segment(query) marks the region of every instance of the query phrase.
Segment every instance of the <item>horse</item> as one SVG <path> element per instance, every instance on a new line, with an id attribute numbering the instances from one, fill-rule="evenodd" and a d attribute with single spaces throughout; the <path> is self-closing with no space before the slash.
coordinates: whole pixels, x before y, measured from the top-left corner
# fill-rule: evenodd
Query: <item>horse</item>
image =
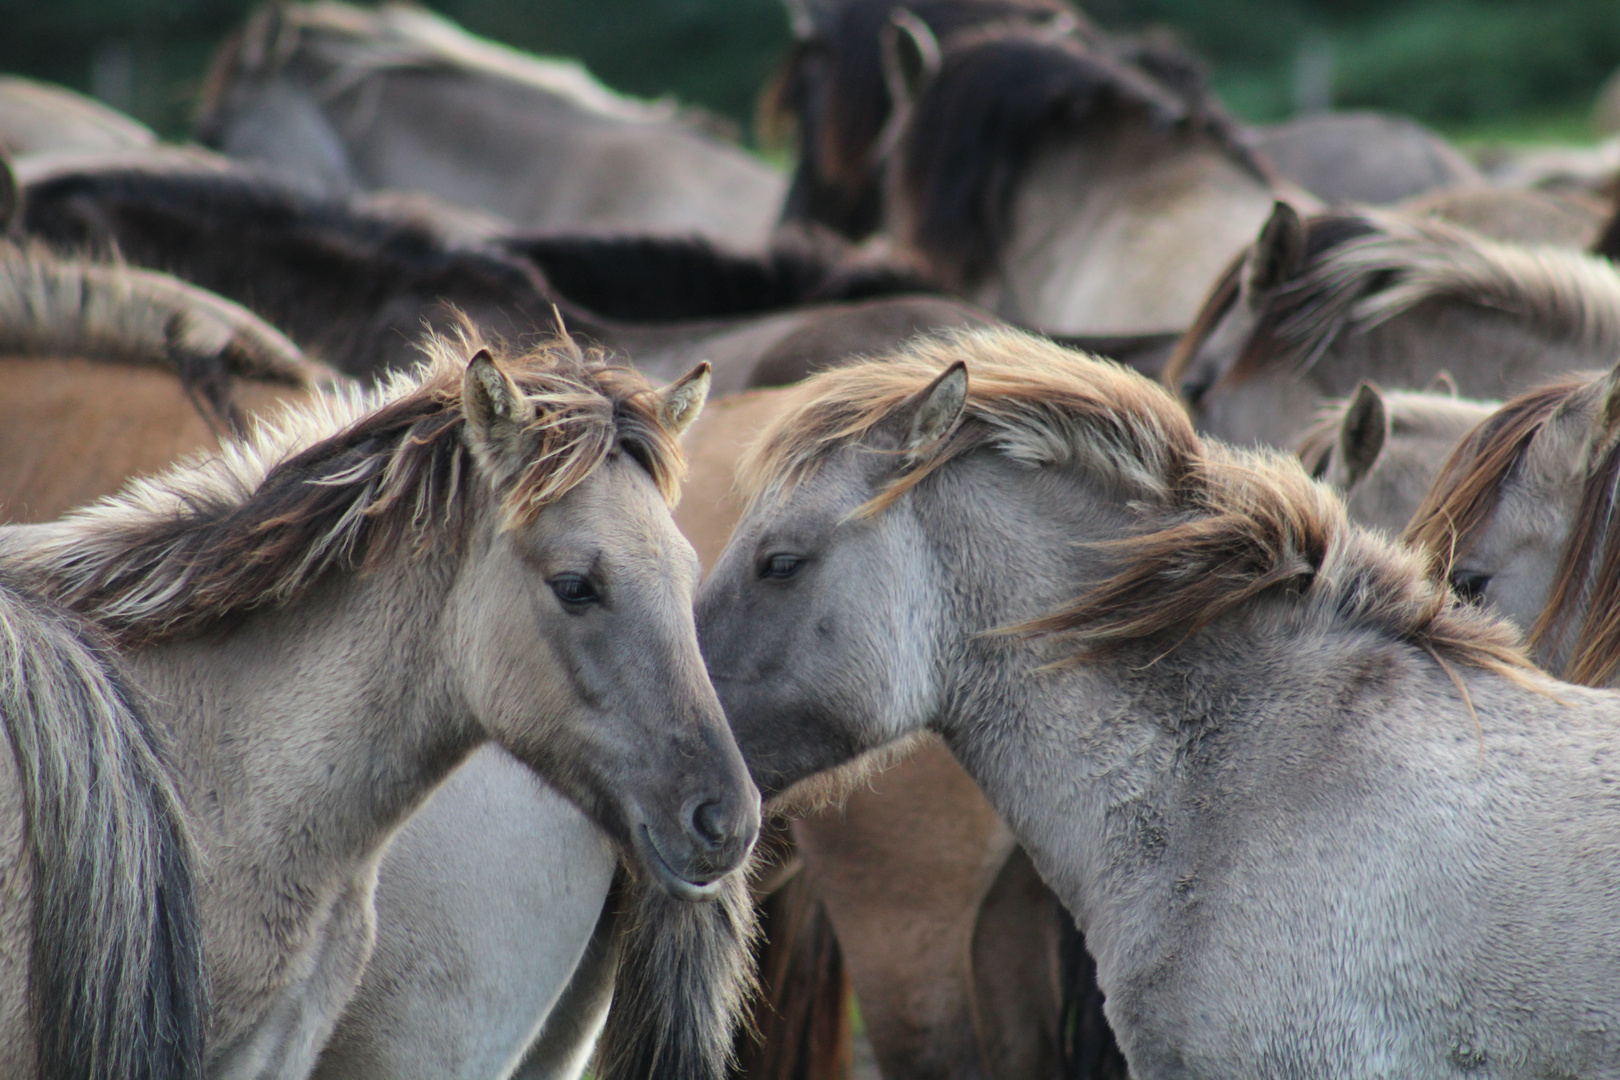
<path id="1" fill-rule="evenodd" d="M 13 75 L 0 76 L 0 154 L 12 157 L 43 153 L 96 152 L 145 149 L 157 142 L 154 132 L 138 122 L 87 97 L 55 85 Z"/>
<path id="2" fill-rule="evenodd" d="M 996 312 L 1007 321 L 1056 334 L 1123 334 L 1180 331 L 1189 324 L 1207 285 L 1261 225 L 1280 189 L 1271 170 L 1248 147 L 1246 135 L 1209 93 L 1190 58 L 1152 42 L 1109 39 L 1095 32 L 1064 5 L 1048 3 L 991 4 L 970 8 L 976 16 L 950 15 L 933 28 L 922 5 L 915 14 L 892 0 L 870 0 L 840 7 L 828 42 L 879 38 L 884 45 L 882 65 L 873 63 L 879 44 L 868 39 L 849 59 L 822 60 L 815 73 L 848 80 L 848 88 L 824 92 L 823 106 L 805 104 L 804 151 L 834 157 L 842 174 L 822 163 L 834 186 L 855 194 L 851 162 L 884 108 L 859 92 L 884 72 L 889 83 L 888 130 L 875 139 L 885 156 L 886 192 L 880 221 L 900 258 L 915 262 L 943 286 Z"/>
<path id="3" fill-rule="evenodd" d="M 1611 751 L 1620 698 L 1547 679 L 1531 666 L 1510 626 L 1454 596 L 1413 551 L 1347 522 L 1341 505 L 1290 457 L 1200 440 L 1176 401 L 1141 376 L 1008 331 L 977 331 L 916 344 L 885 360 L 823 373 L 757 442 L 745 467 L 750 506 L 698 598 L 698 631 L 711 676 L 760 788 L 768 796 L 924 731 L 936 732 L 988 796 L 1084 932 L 1131 1076 L 1446 1076 L 1488 1068 L 1500 1076 L 1616 1075 L 1620 1037 L 1590 1017 L 1615 1008 L 1620 880 L 1620 812 L 1607 792 L 1620 768 Z"/>
<path id="4" fill-rule="evenodd" d="M 1349 398 L 1331 404 L 1301 440 L 1297 452 L 1308 473 L 1338 491 L 1352 522 L 1400 536 L 1454 448 L 1502 404 L 1459 398 L 1446 375 L 1424 391 L 1383 390 L 1371 382 L 1362 382 Z"/>
<path id="5" fill-rule="evenodd" d="M 200 141 L 235 156 L 313 180 L 332 195 L 379 189 L 418 190 L 491 213 L 514 225 L 552 230 L 615 230 L 673 235 L 698 234 L 753 248 L 768 239 L 787 184 L 781 174 L 667 104 L 630 99 L 601 86 L 576 62 L 540 59 L 471 35 L 421 8 L 397 3 L 370 10 L 334 2 L 264 6 L 216 54 L 205 83 L 196 129 Z"/>
<path id="6" fill-rule="evenodd" d="M 1329 205 L 1386 205 L 1400 203 L 1426 193 L 1454 188 L 1484 186 L 1484 178 L 1478 168 L 1442 137 L 1407 117 L 1368 111 L 1336 111 L 1301 116 L 1279 124 L 1261 126 L 1253 132 L 1253 148 L 1283 178 L 1302 187 Z"/>
<path id="7" fill-rule="evenodd" d="M 242 303 L 345 374 L 369 382 L 389 370 L 415 366 L 421 323 L 448 331 L 460 311 L 492 336 L 517 341 L 562 323 L 581 339 L 630 357 L 652 378 L 672 381 L 700 360 L 711 361 L 716 394 L 794 380 L 857 349 L 879 349 L 922 330 L 987 321 L 985 314 L 940 296 L 896 295 L 916 288 L 908 279 L 879 272 L 843 274 L 831 266 L 816 267 L 816 254 L 759 256 L 754 274 L 739 272 L 738 259 L 711 248 L 684 246 L 679 260 L 649 244 L 640 246 L 641 262 L 658 262 L 649 285 L 614 241 L 565 245 L 521 236 L 475 239 L 441 227 L 427 203 L 407 210 L 307 194 L 244 166 L 184 154 L 18 162 L 20 205 L 13 231 L 71 250 L 110 248 L 129 262 L 165 270 Z M 565 262 L 572 279 L 639 277 L 635 289 L 667 320 L 673 298 L 682 297 L 679 320 L 634 322 L 604 318 L 570 301 L 547 282 L 542 263 Z"/>
<path id="8" fill-rule="evenodd" d="M 561 340 L 524 358 L 497 359 L 471 339 L 434 341 L 429 366 L 367 395 L 332 396 L 228 444 L 220 456 L 132 484 L 124 493 L 53 523 L 0 530 L 0 568 L 26 578 L 109 635 L 169 741 L 207 875 L 197 891 L 204 955 L 214 995 L 205 1042 L 208 1075 L 305 1076 L 355 985 L 370 949 L 375 868 L 392 833 L 458 763 L 491 737 L 540 774 L 606 832 L 636 874 L 626 916 L 635 923 L 616 972 L 621 1006 L 608 1020 L 606 1074 L 719 1076 L 739 1002 L 749 914 L 737 868 L 758 829 L 758 800 L 700 668 L 689 613 L 695 568 L 666 511 L 682 466 L 674 440 L 703 400 L 703 372 L 662 392 Z M 620 661 L 615 649 L 634 640 L 637 657 Z"/>
<path id="9" fill-rule="evenodd" d="M 1614 686 L 1620 659 L 1613 616 L 1617 558 L 1612 525 L 1613 483 L 1617 468 L 1615 417 L 1620 415 L 1620 384 L 1614 369 L 1605 372 L 1572 374 L 1516 396 L 1482 422 L 1456 448 L 1411 520 L 1405 535 L 1460 595 L 1488 605 L 1523 629 L 1537 662 L 1563 679 L 1589 686 Z"/>
<path id="10" fill-rule="evenodd" d="M 0 433 L 0 515 L 13 522 L 45 521 L 117 489 L 130 475 L 160 470 L 185 454 L 217 450 L 221 438 L 244 429 L 246 418 L 291 401 L 307 401 L 336 375 L 304 357 L 282 334 L 232 303 L 162 274 L 125 266 L 56 258 L 41 250 L 0 241 L 0 375 L 10 416 Z"/>
<path id="11" fill-rule="evenodd" d="M 1278 203 L 1255 243 L 1222 274 L 1164 372 L 1164 382 L 1183 398 L 1203 433 L 1228 440 L 1284 446 L 1294 443 L 1327 399 L 1349 395 L 1363 378 L 1391 387 L 1420 387 L 1442 370 L 1450 371 L 1465 396 L 1499 399 L 1546 377 L 1605 361 L 1620 351 L 1620 277 L 1611 263 L 1578 251 L 1497 243 L 1437 219 L 1364 211 L 1338 211 L 1303 219 L 1288 203 Z"/>

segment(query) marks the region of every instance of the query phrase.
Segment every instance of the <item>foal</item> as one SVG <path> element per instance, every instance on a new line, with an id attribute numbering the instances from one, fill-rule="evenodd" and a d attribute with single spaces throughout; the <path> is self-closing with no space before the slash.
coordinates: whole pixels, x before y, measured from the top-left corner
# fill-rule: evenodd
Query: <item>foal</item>
<path id="1" fill-rule="evenodd" d="M 218 458 L 174 470 L 56 523 L 0 532 L 0 569 L 39 582 L 53 598 L 94 620 L 116 641 L 176 755 L 179 790 L 193 816 L 204 872 L 197 898 L 213 998 L 204 1065 L 213 1077 L 303 1077 L 356 984 L 371 947 L 376 866 L 395 829 L 472 750 L 491 739 L 530 767 L 601 826 L 647 879 L 687 901 L 720 896 L 713 935 L 671 940 L 661 961 L 675 984 L 644 1030 L 629 1030 L 609 1062 L 610 1074 L 714 1075 L 726 1049 L 737 992 L 727 966 L 681 950 L 741 955 L 745 897 L 734 875 L 758 830 L 758 799 L 702 669 L 690 615 L 697 563 L 668 515 L 683 464 L 674 439 L 702 403 L 705 371 L 656 394 L 634 373 L 608 367 L 564 341 L 503 365 L 484 350 L 436 341 L 429 366 L 373 395 L 327 399 L 224 449 Z"/>
<path id="2" fill-rule="evenodd" d="M 698 601 L 704 657 L 756 778 L 767 793 L 925 729 L 936 730 L 1003 816 L 1085 933 L 1118 1040 L 1134 1077 L 1448 1077 L 1485 1068 L 1498 1077 L 1620 1076 L 1620 1034 L 1601 1021 L 1620 1008 L 1620 770 L 1613 739 L 1620 699 L 1583 688 L 1542 684 L 1505 625 L 1454 599 L 1414 555 L 1346 522 L 1341 505 L 1291 460 L 1201 442 L 1171 398 L 1131 373 L 1004 331 L 927 341 L 886 360 L 822 375 L 754 447 L 750 506 Z"/>

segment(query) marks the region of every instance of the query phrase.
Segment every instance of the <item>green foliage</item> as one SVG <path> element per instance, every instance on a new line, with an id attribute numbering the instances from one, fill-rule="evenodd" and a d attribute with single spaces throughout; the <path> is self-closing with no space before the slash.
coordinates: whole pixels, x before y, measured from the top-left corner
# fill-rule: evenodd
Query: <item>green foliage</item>
<path id="1" fill-rule="evenodd" d="M 1102 25 L 1121 28 L 1170 27 L 1211 63 L 1217 87 L 1238 113 L 1259 120 L 1286 116 L 1294 107 L 1293 77 L 1302 41 L 1322 41 L 1333 55 L 1335 104 L 1406 112 L 1449 131 L 1516 130 L 1555 116 L 1563 131 L 1578 126 L 1603 78 L 1620 66 L 1620 0 L 1095 0 L 1082 4 Z M 668 94 L 726 115 L 746 129 L 758 94 L 789 42 L 781 0 L 434 0 L 429 5 L 477 32 L 535 52 L 579 58 L 609 86 L 644 96 Z M 100 68 L 99 88 L 113 101 L 170 135 L 185 131 L 190 100 L 215 43 L 248 16 L 253 0 L 0 0 L 0 70 L 21 72 L 89 91 Z"/>
<path id="2" fill-rule="evenodd" d="M 1312 37 L 1324 42 L 1333 56 L 1334 105 L 1401 111 L 1449 131 L 1512 126 L 1532 118 L 1584 116 L 1603 80 L 1620 66 L 1620 4 L 1612 0 L 1224 0 L 1097 0 L 1087 6 L 1104 25 L 1123 28 L 1170 27 L 1213 64 L 1216 85 L 1236 110 L 1256 120 L 1278 118 L 1292 111 L 1294 66 L 1303 42 Z"/>

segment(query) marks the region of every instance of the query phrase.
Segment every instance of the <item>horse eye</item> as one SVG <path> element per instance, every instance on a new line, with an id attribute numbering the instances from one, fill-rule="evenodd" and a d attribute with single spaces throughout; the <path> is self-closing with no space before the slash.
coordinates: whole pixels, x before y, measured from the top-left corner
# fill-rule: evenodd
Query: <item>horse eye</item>
<path id="1" fill-rule="evenodd" d="M 1483 603 L 1485 592 L 1491 580 L 1491 575 L 1473 571 L 1458 570 L 1451 573 L 1448 580 L 1450 587 L 1464 601 L 1476 604 Z"/>
<path id="2" fill-rule="evenodd" d="M 565 574 L 552 579 L 549 583 L 557 598 L 569 607 L 580 608 L 598 601 L 599 597 L 595 589 L 584 576 L 576 574 Z"/>
<path id="3" fill-rule="evenodd" d="M 791 577 L 802 565 L 804 560 L 798 556 L 780 553 L 769 556 L 761 570 L 760 576 L 764 578 L 783 579 Z"/>

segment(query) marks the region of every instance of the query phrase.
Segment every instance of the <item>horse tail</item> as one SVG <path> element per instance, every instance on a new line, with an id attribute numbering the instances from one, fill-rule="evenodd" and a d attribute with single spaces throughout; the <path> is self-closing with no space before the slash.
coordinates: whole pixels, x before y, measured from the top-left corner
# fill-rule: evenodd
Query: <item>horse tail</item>
<path id="1" fill-rule="evenodd" d="M 0 579 L 0 718 L 13 755 L 26 821 L 32 877 L 30 990 L 38 1036 L 38 1076 L 44 1080 L 192 1080 L 200 1077 L 206 996 L 191 872 L 191 850 L 182 810 L 136 695 L 107 651 L 79 619 Z"/>
<path id="2" fill-rule="evenodd" d="M 1130 1080 L 1128 1067 L 1103 1012 L 1104 997 L 1097 983 L 1096 966 L 1086 946 L 1084 937 L 1067 911 L 1058 904 L 1057 911 L 1060 924 L 1059 953 L 1061 993 L 1060 1027 L 1062 1080 Z"/>
<path id="3" fill-rule="evenodd" d="M 762 990 L 754 1002 L 754 1030 L 738 1034 L 739 1076 L 752 1080 L 844 1080 L 852 1067 L 851 987 L 845 972 L 841 950 L 825 907 L 813 894 L 802 870 L 760 902 L 763 934 L 755 955 Z"/>
<path id="4" fill-rule="evenodd" d="M 645 877 L 627 884 L 621 893 L 633 907 L 624 913 L 625 927 L 610 1010 L 598 1046 L 598 1077 L 602 1080 L 724 1080 L 732 1058 L 733 1035 L 755 986 L 749 960 L 757 928 L 745 870 L 727 875 L 716 898 L 698 903 L 679 900 Z"/>

